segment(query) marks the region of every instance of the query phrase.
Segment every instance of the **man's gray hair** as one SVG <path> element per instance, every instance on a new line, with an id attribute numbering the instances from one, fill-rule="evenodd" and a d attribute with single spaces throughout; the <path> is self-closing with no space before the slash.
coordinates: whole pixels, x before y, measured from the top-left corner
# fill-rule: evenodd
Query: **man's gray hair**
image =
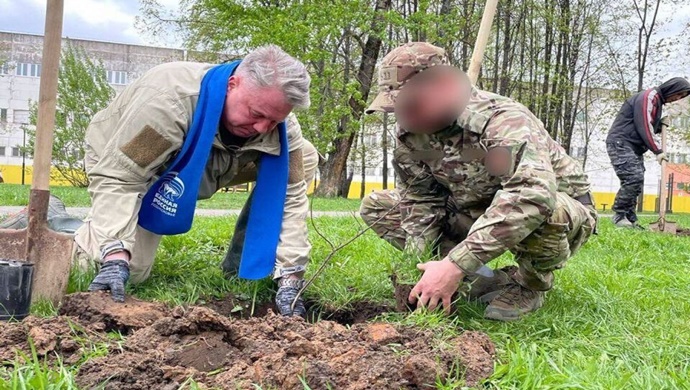
<path id="1" fill-rule="evenodd" d="M 237 68 L 237 74 L 248 79 L 254 85 L 260 87 L 275 87 L 281 90 L 285 96 L 288 104 L 297 109 L 309 108 L 310 102 L 309 88 L 311 79 L 304 64 L 288 54 L 276 45 L 271 44 L 257 48 L 245 57 Z"/>

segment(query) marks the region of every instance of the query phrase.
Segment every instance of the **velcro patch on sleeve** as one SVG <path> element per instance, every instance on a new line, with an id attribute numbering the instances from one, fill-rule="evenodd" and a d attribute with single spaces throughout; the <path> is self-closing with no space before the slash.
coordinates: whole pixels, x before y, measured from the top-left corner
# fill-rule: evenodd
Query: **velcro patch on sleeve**
<path id="1" fill-rule="evenodd" d="M 147 125 L 128 142 L 120 147 L 122 153 L 136 163 L 139 167 L 144 168 L 148 167 L 161 156 L 172 147 L 172 142 L 167 139 L 151 126 Z"/>
<path id="2" fill-rule="evenodd" d="M 288 183 L 293 184 L 298 183 L 304 181 L 304 169 L 302 149 L 298 149 L 293 151 L 289 153 L 289 170 Z"/>
<path id="3" fill-rule="evenodd" d="M 493 176 L 500 177 L 512 174 L 514 169 L 514 160 L 511 147 L 496 147 L 489 150 L 484 159 L 485 166 L 489 174 Z"/>

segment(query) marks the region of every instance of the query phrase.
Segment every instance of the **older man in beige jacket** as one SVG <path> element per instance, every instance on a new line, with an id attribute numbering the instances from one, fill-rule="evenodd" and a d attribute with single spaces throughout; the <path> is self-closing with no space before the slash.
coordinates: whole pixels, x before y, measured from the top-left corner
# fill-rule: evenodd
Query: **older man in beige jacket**
<path id="1" fill-rule="evenodd" d="M 109 290 L 117 301 L 124 301 L 124 285 L 130 280 L 137 283 L 149 278 L 161 236 L 144 229 L 138 225 L 138 216 L 143 196 L 166 169 L 180 150 L 190 128 L 200 93 L 201 80 L 213 65 L 187 62 L 175 62 L 156 66 L 127 87 L 107 108 L 95 115 L 87 131 L 85 161 L 92 207 L 84 223 L 75 233 L 76 255 L 79 260 L 96 260 L 101 269 L 89 290 Z M 289 150 L 289 174 L 282 224 L 275 260 L 274 276 L 279 286 L 276 302 L 282 315 L 306 314 L 301 301 L 292 312 L 290 305 L 301 286 L 311 247 L 307 237 L 306 217 L 308 209 L 307 186 L 314 176 L 319 156 L 314 147 L 302 137 L 300 126 L 291 110 L 308 107 L 310 78 L 304 65 L 275 46 L 269 45 L 258 49 L 246 56 L 229 79 L 226 98 L 217 133 L 213 142 L 201 181 L 198 199 L 208 199 L 221 188 L 256 180 L 258 162 L 262 154 L 280 155 L 278 123 L 286 121 Z M 223 267 L 226 272 L 233 272 L 242 241 L 234 238 Z M 235 235 L 243 235 L 249 201 L 238 221 Z"/>

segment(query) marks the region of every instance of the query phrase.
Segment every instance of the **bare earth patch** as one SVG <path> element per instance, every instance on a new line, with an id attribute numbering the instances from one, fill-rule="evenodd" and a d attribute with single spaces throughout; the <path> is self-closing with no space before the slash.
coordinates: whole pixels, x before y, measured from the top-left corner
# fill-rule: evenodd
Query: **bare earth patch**
<path id="1" fill-rule="evenodd" d="M 39 355 L 51 358 L 59 355 L 69 362 L 77 362 L 82 355 L 84 339 L 94 342 L 108 342 L 104 332 L 116 330 L 128 335 L 124 343 L 110 345 L 108 356 L 92 359 L 82 365 L 77 375 L 78 385 L 87 389 L 105 384 L 105 389 L 175 389 L 190 377 L 208 388 L 247 389 L 256 383 L 264 388 L 287 389 L 303 389 L 302 380 L 313 389 L 411 389 L 434 388 L 437 380 L 442 380 L 449 375 L 463 375 L 470 387 L 493 373 L 494 345 L 484 333 L 467 331 L 455 339 L 438 342 L 431 331 L 382 323 L 359 323 L 348 327 L 326 319 L 312 324 L 298 318 L 285 318 L 269 312 L 264 316 L 245 319 L 229 318 L 207 307 L 171 308 L 130 298 L 125 304 L 115 304 L 104 294 L 79 293 L 67 297 L 58 317 L 46 319 L 31 317 L 20 323 L 6 324 L 0 329 L 0 360 L 12 360 L 16 350 L 29 351 L 29 336 L 33 341 Z"/>

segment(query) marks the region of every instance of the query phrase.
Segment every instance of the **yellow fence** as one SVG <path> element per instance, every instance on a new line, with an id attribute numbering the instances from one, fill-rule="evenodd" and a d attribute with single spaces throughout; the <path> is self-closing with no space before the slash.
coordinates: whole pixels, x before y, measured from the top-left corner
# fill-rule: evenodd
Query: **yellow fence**
<path id="1" fill-rule="evenodd" d="M 21 184 L 21 179 L 22 171 L 21 166 L 11 165 L 0 165 L 0 169 L 5 183 L 17 184 Z M 604 210 L 609 211 L 614 201 L 615 193 L 594 192 L 593 194 L 598 210 Z M 674 212 L 683 213 L 690 213 L 690 195 L 684 196 L 681 194 L 676 194 L 673 198 L 673 202 L 672 207 Z M 657 199 L 656 194 L 644 196 L 643 209 L 646 212 L 654 212 Z M 347 198 L 355 199 L 359 198 L 361 191 L 361 182 L 352 181 Z M 70 184 L 64 179 L 60 180 L 60 175 L 54 168 L 51 173 L 51 180 L 50 185 L 55 186 L 67 186 Z M 369 183 L 365 183 L 365 195 L 383 188 L 382 183 L 378 182 L 373 182 Z M 30 184 L 32 179 L 32 169 L 30 166 L 25 169 L 25 184 Z M 392 190 L 395 186 L 391 183 L 388 188 Z M 310 192 L 314 189 L 310 188 Z"/>
<path id="2" fill-rule="evenodd" d="M 681 194 L 674 194 L 672 201 L 672 211 L 678 213 L 690 213 L 690 196 L 684 196 Z M 606 211 L 610 210 L 615 198 L 616 193 L 605 193 L 597 192 L 593 194 L 598 210 L 603 210 L 605 204 L 606 206 Z M 657 194 L 652 195 L 644 195 L 643 200 L 643 212 L 656 212 Z"/>
<path id="3" fill-rule="evenodd" d="M 22 184 L 22 167 L 17 165 L 0 165 L 0 172 L 5 183 L 14 184 Z M 51 175 L 50 186 L 70 186 L 69 182 L 61 178 L 61 174 L 56 169 L 52 168 L 51 171 Z M 25 169 L 24 185 L 30 185 L 32 180 L 32 167 L 28 165 Z"/>
<path id="4" fill-rule="evenodd" d="M 607 212 L 611 210 L 616 193 L 594 192 L 593 196 L 598 210 L 604 210 L 604 204 Z M 690 195 L 684 196 L 676 194 L 673 198 L 672 203 L 672 208 L 674 212 L 681 213 L 690 213 Z M 655 212 L 657 198 L 657 194 L 652 195 L 644 195 L 643 204 L 643 211 L 648 212 Z M 352 181 L 347 198 L 359 198 L 361 190 L 361 182 L 356 182 Z M 382 184 L 374 182 L 365 184 L 365 194 L 382 189 Z M 389 190 L 395 187 L 389 185 Z"/>

